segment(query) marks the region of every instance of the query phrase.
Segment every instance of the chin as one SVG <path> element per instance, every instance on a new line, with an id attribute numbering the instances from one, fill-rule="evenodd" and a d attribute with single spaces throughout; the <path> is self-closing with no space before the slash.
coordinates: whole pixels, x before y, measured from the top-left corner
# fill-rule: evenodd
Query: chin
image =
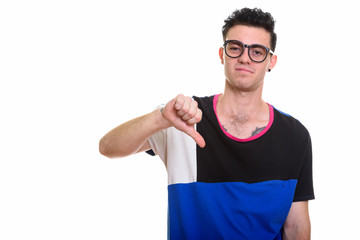
<path id="1" fill-rule="evenodd" d="M 233 81 L 227 80 L 227 86 L 234 90 L 244 92 L 252 92 L 262 87 L 263 83 L 263 81 L 262 81 L 259 83 L 254 83 L 254 80 L 247 80 L 242 78 L 241 80 Z"/>

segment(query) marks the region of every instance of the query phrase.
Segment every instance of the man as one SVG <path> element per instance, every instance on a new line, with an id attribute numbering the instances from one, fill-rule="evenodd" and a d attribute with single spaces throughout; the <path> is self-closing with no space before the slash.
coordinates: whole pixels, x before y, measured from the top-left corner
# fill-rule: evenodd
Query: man
<path id="1" fill-rule="evenodd" d="M 219 55 L 226 77 L 224 93 L 209 97 L 200 98 L 196 97 L 192 98 L 179 95 L 160 108 L 148 114 L 125 123 L 108 132 L 100 141 L 100 152 L 109 157 L 122 157 L 138 152 L 151 150 L 163 160 L 168 170 L 169 222 L 169 239 L 215 239 L 310 239 L 310 223 L 308 209 L 308 200 L 314 199 L 312 179 L 312 157 L 310 136 L 304 126 L 294 118 L 277 110 L 262 100 L 262 91 L 265 74 L 275 67 L 278 58 L 274 54 L 276 43 L 276 35 L 274 31 L 274 21 L 271 15 L 260 10 L 246 8 L 235 12 L 226 20 L 223 29 L 224 44 L 219 50 Z"/>

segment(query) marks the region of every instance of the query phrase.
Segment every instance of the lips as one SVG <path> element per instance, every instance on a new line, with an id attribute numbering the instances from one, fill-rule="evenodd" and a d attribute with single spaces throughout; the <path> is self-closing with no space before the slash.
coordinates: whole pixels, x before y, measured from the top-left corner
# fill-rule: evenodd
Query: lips
<path id="1" fill-rule="evenodd" d="M 235 70 L 243 73 L 253 73 L 253 71 L 252 70 L 245 67 L 236 67 Z"/>

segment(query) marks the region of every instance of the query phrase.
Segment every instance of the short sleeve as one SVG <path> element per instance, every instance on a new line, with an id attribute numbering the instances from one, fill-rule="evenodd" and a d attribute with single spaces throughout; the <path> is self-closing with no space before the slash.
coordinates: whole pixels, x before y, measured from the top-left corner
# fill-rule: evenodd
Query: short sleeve
<path id="1" fill-rule="evenodd" d="M 312 155 L 312 147 L 310 135 L 308 135 L 308 138 L 305 150 L 303 154 L 303 159 L 301 169 L 299 175 L 297 184 L 293 201 L 295 202 L 300 201 L 305 201 L 315 199 L 313 186 Z"/>
<path id="2" fill-rule="evenodd" d="M 166 157 L 167 141 L 167 129 L 164 129 L 157 132 L 148 139 L 150 140 L 148 140 L 150 144 L 152 152 L 146 152 L 149 153 L 151 155 L 157 155 L 165 162 Z"/>

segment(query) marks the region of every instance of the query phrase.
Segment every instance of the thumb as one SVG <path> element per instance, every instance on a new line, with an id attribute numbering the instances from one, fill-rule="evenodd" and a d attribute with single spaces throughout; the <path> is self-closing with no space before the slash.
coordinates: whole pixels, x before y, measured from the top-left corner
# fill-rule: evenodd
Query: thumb
<path id="1" fill-rule="evenodd" d="M 197 144 L 200 148 L 204 148 L 206 144 L 204 138 L 195 130 L 194 126 L 189 126 L 189 128 L 184 132 L 188 135 L 193 138 L 193 139 Z"/>

